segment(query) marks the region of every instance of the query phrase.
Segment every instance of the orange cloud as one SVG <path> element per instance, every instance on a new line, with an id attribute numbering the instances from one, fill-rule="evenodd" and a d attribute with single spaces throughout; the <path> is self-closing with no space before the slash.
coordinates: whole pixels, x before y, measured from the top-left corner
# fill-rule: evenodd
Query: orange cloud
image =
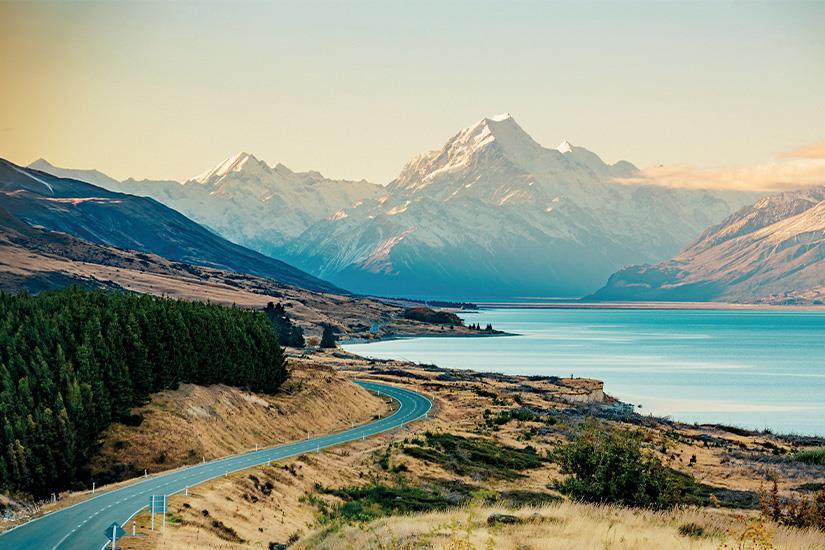
<path id="1" fill-rule="evenodd" d="M 748 167 L 737 167 L 714 169 L 702 169 L 687 165 L 671 165 L 654 167 L 643 169 L 634 177 L 620 179 L 619 182 L 629 184 L 653 184 L 681 188 L 718 189 L 728 189 L 770 192 L 787 190 L 810 186 L 825 185 L 825 143 L 807 145 L 782 155 L 778 160 Z"/>
<path id="2" fill-rule="evenodd" d="M 793 158 L 816 159 L 825 159 L 825 142 L 821 143 L 805 145 L 782 155 L 782 158 Z"/>

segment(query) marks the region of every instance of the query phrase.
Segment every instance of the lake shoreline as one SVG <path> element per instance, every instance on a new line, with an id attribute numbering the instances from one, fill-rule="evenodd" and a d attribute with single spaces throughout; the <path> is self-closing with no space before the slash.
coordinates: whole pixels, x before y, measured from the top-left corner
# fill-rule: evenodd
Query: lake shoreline
<path id="1" fill-rule="evenodd" d="M 457 334 L 394 335 L 379 339 L 341 342 L 349 352 L 381 359 L 391 358 L 479 372 L 512 375 L 574 375 L 603 381 L 613 396 L 626 403 L 636 404 L 655 415 L 688 423 L 728 425 L 756 431 L 769 429 L 775 432 L 825 436 L 812 420 L 824 407 L 815 399 L 825 374 L 817 366 L 817 358 L 825 349 L 817 336 L 825 321 L 820 312 L 746 310 L 696 311 L 682 308 L 659 312 L 654 308 L 578 308 L 571 310 L 528 308 L 490 309 L 461 313 L 466 322 L 491 323 L 516 339 L 445 340 L 442 336 L 465 336 Z M 797 352 L 801 349 L 811 350 L 804 355 Z"/>

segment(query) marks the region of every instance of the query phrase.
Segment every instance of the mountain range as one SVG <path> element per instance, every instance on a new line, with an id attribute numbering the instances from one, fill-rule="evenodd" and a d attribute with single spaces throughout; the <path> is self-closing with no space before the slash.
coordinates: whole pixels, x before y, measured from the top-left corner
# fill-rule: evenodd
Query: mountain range
<path id="1" fill-rule="evenodd" d="M 116 180 L 96 171 L 65 170 L 38 160 L 32 167 L 54 174 L 89 180 L 109 189 L 153 197 L 233 241 L 285 261 L 334 284 L 364 294 L 417 297 L 509 298 L 518 296 L 577 297 L 594 292 L 615 271 L 631 264 L 654 263 L 671 257 L 707 228 L 758 197 L 754 193 L 676 189 L 659 186 L 620 183 L 639 172 L 630 162 L 605 163 L 597 154 L 566 142 L 555 148 L 546 148 L 533 140 L 509 114 L 483 119 L 457 133 L 441 148 L 415 156 L 388 185 L 326 179 L 316 172 L 294 172 L 280 164 L 271 166 L 244 152 L 185 182 Z"/>
<path id="2" fill-rule="evenodd" d="M 83 181 L 61 177 L 31 168 L 23 168 L 0 158 L 0 207 L 17 220 L 35 228 L 71 235 L 89 243 L 153 254 L 178 262 L 261 276 L 280 283 L 293 285 L 312 290 L 330 292 L 342 292 L 336 286 L 312 276 L 281 261 L 234 244 L 154 199 L 107 190 Z"/>
<path id="3" fill-rule="evenodd" d="M 606 285 L 589 298 L 595 300 L 728 301 L 782 303 L 825 303 L 825 185 L 765 197 L 733 214 L 721 223 L 708 229 L 695 241 L 672 259 L 652 265 L 634 265 L 621 270 L 610 277 Z"/>

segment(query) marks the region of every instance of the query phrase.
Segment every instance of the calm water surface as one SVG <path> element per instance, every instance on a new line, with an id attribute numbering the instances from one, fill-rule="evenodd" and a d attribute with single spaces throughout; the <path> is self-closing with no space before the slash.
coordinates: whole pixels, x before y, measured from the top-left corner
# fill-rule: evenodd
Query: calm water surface
<path id="1" fill-rule="evenodd" d="M 624 401 L 643 406 L 638 410 L 690 422 L 713 422 L 792 433 L 825 435 L 825 312 L 608 310 L 495 309 L 461 315 L 467 322 L 492 323 L 495 328 L 520 335 L 511 337 L 473 338 L 418 338 L 343 346 L 348 350 L 368 357 L 404 359 L 448 367 L 503 373 L 593 377 L 604 381 L 606 391 Z"/>

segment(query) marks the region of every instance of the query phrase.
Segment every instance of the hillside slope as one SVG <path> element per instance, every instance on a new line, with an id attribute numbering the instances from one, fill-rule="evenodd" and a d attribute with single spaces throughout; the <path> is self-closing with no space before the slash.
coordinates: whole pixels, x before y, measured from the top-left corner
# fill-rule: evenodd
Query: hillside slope
<path id="1" fill-rule="evenodd" d="M 0 158 L 0 206 L 28 224 L 70 234 L 89 242 L 157 254 L 169 259 L 198 265 L 267 277 L 275 281 L 318 291 L 342 292 L 336 286 L 314 277 L 288 264 L 237 245 L 213 233 L 174 210 L 152 199 L 110 191 L 82 181 L 60 178 L 47 173 L 20 167 Z"/>
<path id="2" fill-rule="evenodd" d="M 596 300 L 668 300 L 701 301 L 711 300 L 782 303 L 822 303 L 825 299 L 825 186 L 768 196 L 732 215 L 720 224 L 707 230 L 699 239 L 671 260 L 654 265 L 639 265 L 626 268 L 612 275 L 605 286 L 590 297 Z"/>

